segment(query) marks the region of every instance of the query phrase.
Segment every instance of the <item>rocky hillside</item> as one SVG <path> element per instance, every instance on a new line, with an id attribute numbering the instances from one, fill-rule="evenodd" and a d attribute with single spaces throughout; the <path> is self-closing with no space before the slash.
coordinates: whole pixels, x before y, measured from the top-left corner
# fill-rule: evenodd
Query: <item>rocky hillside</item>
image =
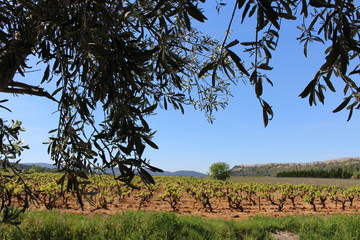
<path id="1" fill-rule="evenodd" d="M 321 169 L 328 170 L 338 168 L 345 168 L 351 170 L 356 170 L 360 169 L 360 156 L 355 158 L 343 158 L 325 161 L 312 162 L 308 163 L 271 163 L 265 164 L 243 165 L 237 165 L 233 167 L 232 171 L 232 175 L 237 176 L 275 176 L 279 172 L 288 171 L 317 169 Z"/>

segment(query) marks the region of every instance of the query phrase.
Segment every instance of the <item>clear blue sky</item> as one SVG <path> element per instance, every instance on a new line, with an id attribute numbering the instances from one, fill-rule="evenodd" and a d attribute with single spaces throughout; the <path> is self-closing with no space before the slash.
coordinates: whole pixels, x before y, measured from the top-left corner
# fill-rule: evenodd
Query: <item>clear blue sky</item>
<path id="1" fill-rule="evenodd" d="M 270 65 L 275 68 L 268 75 L 274 83 L 274 87 L 267 86 L 264 90 L 264 97 L 273 107 L 275 114 L 274 119 L 269 124 L 267 128 L 263 127 L 261 107 L 255 97 L 254 90 L 250 85 L 240 82 L 233 90 L 234 98 L 230 99 L 227 109 L 215 113 L 215 124 L 209 124 L 202 112 L 196 111 L 191 107 L 185 108 L 185 116 L 177 111 L 167 111 L 159 110 L 158 114 L 149 118 L 149 123 L 153 130 L 157 130 L 154 140 L 159 146 L 159 150 L 147 149 L 145 153 L 153 165 L 169 171 L 184 170 L 193 170 L 206 173 L 210 165 L 215 162 L 222 161 L 227 162 L 231 167 L 235 165 L 277 162 L 307 162 L 327 160 L 344 157 L 360 157 L 359 150 L 360 111 L 355 111 L 351 122 L 346 122 L 348 112 L 344 111 L 336 114 L 331 113 L 343 100 L 342 85 L 337 85 L 337 93 L 326 91 L 325 104 L 310 108 L 307 100 L 298 97 L 324 61 L 324 47 L 317 43 L 310 45 L 308 58 L 303 57 L 303 48 L 296 39 L 300 33 L 295 28 L 296 24 L 283 24 L 280 34 L 280 40 L 278 49 L 273 55 L 273 59 Z M 23 96 L 13 97 L 7 94 L 0 94 L 0 99 L 10 99 L 6 106 L 12 109 L 11 113 L 1 110 L 1 116 L 6 119 L 21 119 L 26 130 L 21 137 L 31 148 L 22 155 L 22 162 L 51 162 L 47 153 L 47 146 L 41 143 L 47 141 L 49 135 L 48 131 L 56 127 L 57 121 L 56 115 L 52 114 L 57 109 L 57 105 L 46 99 L 39 97 Z M 206 23 L 198 26 L 205 32 L 216 36 L 221 40 L 230 17 L 231 5 L 222 11 L 220 16 L 216 14 L 214 7 L 207 9 L 206 15 L 210 20 Z M 249 20 L 242 26 L 238 17 L 233 24 L 234 33 L 230 38 L 242 41 L 252 41 L 254 34 L 254 27 Z M 41 71 L 27 75 L 26 80 L 36 85 L 41 79 Z M 247 54 L 239 54 L 245 61 L 249 60 Z M 40 65 L 33 68 L 40 69 Z M 25 80 L 18 76 L 19 80 Z"/>

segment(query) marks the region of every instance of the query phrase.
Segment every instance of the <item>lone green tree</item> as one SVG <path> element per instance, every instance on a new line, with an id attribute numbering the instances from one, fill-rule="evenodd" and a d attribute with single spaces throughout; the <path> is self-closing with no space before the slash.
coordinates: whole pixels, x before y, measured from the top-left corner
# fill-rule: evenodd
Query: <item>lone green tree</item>
<path id="1" fill-rule="evenodd" d="M 219 162 L 212 164 L 209 169 L 209 176 L 212 178 L 219 180 L 225 180 L 229 178 L 231 174 L 230 166 L 227 163 L 223 162 Z"/>

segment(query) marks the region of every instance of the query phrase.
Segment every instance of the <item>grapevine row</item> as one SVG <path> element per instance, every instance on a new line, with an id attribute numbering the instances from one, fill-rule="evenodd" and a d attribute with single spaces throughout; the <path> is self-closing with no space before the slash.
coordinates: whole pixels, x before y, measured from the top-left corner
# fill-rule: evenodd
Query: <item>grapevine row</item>
<path id="1" fill-rule="evenodd" d="M 279 213 L 286 207 L 294 209 L 310 209 L 314 211 L 330 208 L 330 203 L 339 209 L 358 212 L 360 208 L 360 185 L 345 187 L 321 185 L 322 186 L 301 184 L 297 185 L 289 184 L 270 184 L 227 182 L 203 179 L 180 177 L 155 177 L 156 185 L 146 185 L 139 181 L 132 187 L 122 184 L 111 176 L 103 175 L 94 175 L 87 181 L 81 183 L 81 188 L 86 204 L 85 208 L 94 210 L 99 209 L 117 209 L 124 210 L 129 208 L 146 209 L 150 203 L 155 202 L 160 206 L 162 201 L 173 211 L 181 211 L 184 206 L 190 205 L 194 208 L 210 212 L 226 210 L 242 212 L 247 211 L 253 211 L 260 212 L 267 211 L 268 206 L 273 206 Z M 27 186 L 25 187 L 17 181 L 16 177 L 11 178 L 0 175 L 2 186 L 0 194 L 2 205 L 15 205 L 38 208 L 42 206 L 47 209 L 58 208 L 70 209 L 76 207 L 77 195 L 66 187 L 66 182 L 63 186 L 57 181 L 60 176 L 56 174 L 29 174 L 25 179 Z M 31 189 L 36 198 L 29 198 Z M 217 207 L 227 205 L 226 209 Z"/>

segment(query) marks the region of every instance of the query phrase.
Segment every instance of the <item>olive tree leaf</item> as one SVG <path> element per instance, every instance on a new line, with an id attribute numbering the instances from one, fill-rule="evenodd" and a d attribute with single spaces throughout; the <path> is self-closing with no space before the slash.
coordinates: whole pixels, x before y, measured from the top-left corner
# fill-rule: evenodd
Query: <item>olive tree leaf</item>
<path id="1" fill-rule="evenodd" d="M 242 63 L 241 59 L 232 51 L 228 49 L 227 48 L 227 52 L 231 58 L 235 63 L 237 67 L 238 67 L 240 71 L 244 73 L 245 75 L 250 76 L 250 75 Z"/>
<path id="2" fill-rule="evenodd" d="M 200 71 L 198 75 L 198 78 L 201 78 L 206 73 L 210 70 L 212 70 L 215 66 L 216 64 L 213 62 L 209 62 L 211 63 L 207 63 Z"/>
<path id="3" fill-rule="evenodd" d="M 203 22 L 207 19 L 199 9 L 189 0 L 187 2 L 186 8 L 190 16 L 201 22 Z"/>
<path id="4" fill-rule="evenodd" d="M 333 114 L 334 113 L 338 112 L 345 108 L 350 101 L 352 97 L 353 96 L 350 96 L 346 98 L 345 99 L 337 108 L 333 110 Z"/>

